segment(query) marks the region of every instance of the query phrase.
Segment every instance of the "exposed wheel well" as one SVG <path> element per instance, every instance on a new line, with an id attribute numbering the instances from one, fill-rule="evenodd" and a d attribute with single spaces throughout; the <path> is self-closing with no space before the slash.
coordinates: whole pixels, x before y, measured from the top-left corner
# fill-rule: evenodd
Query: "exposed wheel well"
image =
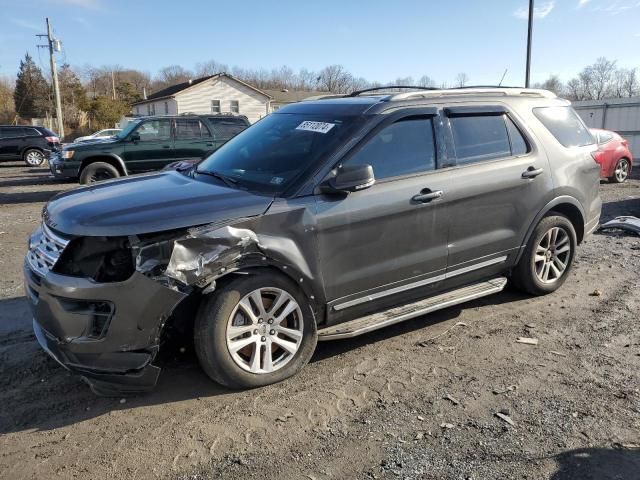
<path id="1" fill-rule="evenodd" d="M 125 176 L 126 172 L 123 169 L 121 164 L 115 158 L 108 156 L 93 156 L 95 157 L 90 157 L 82 161 L 80 169 L 79 173 L 78 171 L 79 176 L 86 166 L 92 163 L 98 162 L 102 162 L 107 163 L 113 166 L 119 172 L 121 176 Z"/>
<path id="2" fill-rule="evenodd" d="M 576 206 L 569 203 L 563 203 L 553 207 L 547 215 L 549 215 L 555 212 L 559 213 L 567 217 L 571 222 L 575 230 L 577 238 L 577 243 L 580 244 L 584 237 L 584 220 L 582 215 L 580 211 Z"/>
<path id="3" fill-rule="evenodd" d="M 172 337 L 179 337 L 183 343 L 192 344 L 194 321 L 200 304 L 204 297 L 201 290 L 196 289 L 187 297 L 181 301 L 167 321 L 160 333 L 160 351 L 162 351 L 162 345 L 171 340 Z M 216 280 L 216 286 L 213 293 L 225 285 L 241 276 L 256 275 L 262 272 L 268 272 L 277 274 L 295 283 L 300 287 L 295 278 L 276 267 L 272 266 L 259 266 L 257 267 L 248 267 L 225 275 Z M 311 295 L 302 288 L 300 288 L 311 306 L 317 321 L 323 317 L 318 312 L 317 308 L 318 306 L 313 295 Z"/>

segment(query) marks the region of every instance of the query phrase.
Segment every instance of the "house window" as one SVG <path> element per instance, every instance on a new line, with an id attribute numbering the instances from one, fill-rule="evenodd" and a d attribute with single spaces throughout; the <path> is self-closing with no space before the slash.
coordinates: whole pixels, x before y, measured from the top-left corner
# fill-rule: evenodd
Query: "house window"
<path id="1" fill-rule="evenodd" d="M 147 115 L 149 115 L 150 117 L 151 113 L 151 104 L 147 104 Z"/>
<path id="2" fill-rule="evenodd" d="M 215 113 L 221 113 L 221 101 L 219 100 L 212 100 L 211 103 L 211 113 L 217 114 Z"/>
<path id="3" fill-rule="evenodd" d="M 155 115 L 156 114 L 155 107 L 155 103 L 154 103 L 152 104 L 151 105 L 151 115 Z"/>
<path id="4" fill-rule="evenodd" d="M 165 114 L 169 114 L 169 106 L 168 102 L 165 101 L 164 104 L 164 112 Z"/>
<path id="5" fill-rule="evenodd" d="M 230 111 L 233 113 L 239 113 L 239 101 L 237 100 L 231 100 L 230 103 Z"/>

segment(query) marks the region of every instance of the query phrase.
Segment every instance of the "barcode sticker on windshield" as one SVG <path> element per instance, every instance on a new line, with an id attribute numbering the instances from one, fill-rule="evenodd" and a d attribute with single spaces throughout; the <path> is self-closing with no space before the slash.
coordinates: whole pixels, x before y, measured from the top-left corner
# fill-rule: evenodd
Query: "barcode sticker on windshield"
<path id="1" fill-rule="evenodd" d="M 336 124 L 330 123 L 311 121 L 304 121 L 295 129 L 298 130 L 310 131 L 325 134 L 331 130 Z"/>

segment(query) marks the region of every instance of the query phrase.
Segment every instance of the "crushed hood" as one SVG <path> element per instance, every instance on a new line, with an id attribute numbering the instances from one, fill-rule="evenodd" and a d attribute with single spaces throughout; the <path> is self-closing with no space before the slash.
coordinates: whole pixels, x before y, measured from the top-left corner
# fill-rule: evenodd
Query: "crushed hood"
<path id="1" fill-rule="evenodd" d="M 100 183 L 59 194 L 48 203 L 44 212 L 44 220 L 48 226 L 64 234 L 83 236 L 119 236 L 143 234 L 182 228 L 225 220 L 254 216 L 264 213 L 272 202 L 272 197 L 256 195 L 248 192 L 227 187 L 208 180 L 196 180 L 174 171 L 164 171 L 155 174 L 131 177 Z"/>

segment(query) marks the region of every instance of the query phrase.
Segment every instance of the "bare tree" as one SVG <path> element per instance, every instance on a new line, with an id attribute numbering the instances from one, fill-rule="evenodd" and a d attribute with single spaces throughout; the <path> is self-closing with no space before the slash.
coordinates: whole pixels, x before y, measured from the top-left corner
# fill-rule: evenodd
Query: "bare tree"
<path id="1" fill-rule="evenodd" d="M 435 88 L 436 84 L 436 82 L 430 77 L 426 75 L 424 75 L 417 81 L 417 86 L 432 88 Z"/>
<path id="2" fill-rule="evenodd" d="M 616 70 L 613 76 L 612 85 L 613 83 L 612 92 L 613 96 L 618 98 L 631 97 L 637 94 L 639 90 L 637 71 L 636 69 L 627 69 L 621 68 Z"/>
<path id="3" fill-rule="evenodd" d="M 616 68 L 616 62 L 607 60 L 605 57 L 601 57 L 592 65 L 588 66 L 579 74 L 583 82 L 589 97 L 593 99 L 598 100 L 605 98 L 610 91 L 612 79 Z"/>
<path id="4" fill-rule="evenodd" d="M 160 69 L 157 75 L 154 84 L 154 89 L 158 90 L 175 84 L 182 83 L 194 78 L 193 73 L 178 65 L 172 65 Z"/>
<path id="5" fill-rule="evenodd" d="M 335 93 L 348 93 L 353 84 L 353 78 L 351 74 L 345 70 L 343 66 L 339 65 L 332 65 L 326 67 L 319 72 L 319 86 L 324 90 Z"/>
<path id="6" fill-rule="evenodd" d="M 197 63 L 195 67 L 195 71 L 196 77 L 201 77 L 213 75 L 229 71 L 228 65 L 218 62 L 214 60 L 210 60 L 202 63 Z"/>
<path id="7" fill-rule="evenodd" d="M 455 85 L 458 87 L 465 87 L 469 80 L 467 73 L 461 72 L 456 77 L 455 81 Z"/>
<path id="8" fill-rule="evenodd" d="M 536 84 L 536 87 L 539 88 L 551 91 L 552 92 L 559 96 L 563 95 L 564 90 L 564 86 L 560 78 L 556 75 L 552 75 L 541 84 Z"/>

